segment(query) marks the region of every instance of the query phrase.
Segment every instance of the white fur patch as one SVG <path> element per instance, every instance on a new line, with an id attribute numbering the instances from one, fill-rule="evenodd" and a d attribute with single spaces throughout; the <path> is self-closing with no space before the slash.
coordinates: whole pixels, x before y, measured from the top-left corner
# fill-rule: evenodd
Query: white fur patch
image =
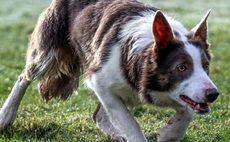
<path id="1" fill-rule="evenodd" d="M 131 106 L 135 106 L 139 104 L 140 104 L 138 93 L 132 90 L 128 84 L 126 82 L 123 77 L 120 65 L 121 48 L 120 48 L 119 44 L 117 44 L 112 47 L 112 49 L 111 54 L 109 59 L 108 59 L 107 63 L 104 64 L 101 70 L 97 73 L 93 74 L 89 80 L 86 80 L 86 84 L 90 89 L 95 90 L 95 87 L 98 86 L 112 90 L 117 96 L 123 100 L 126 105 Z"/>
<path id="2" fill-rule="evenodd" d="M 132 19 L 134 20 L 131 20 L 126 24 L 123 26 L 122 31 L 120 35 L 120 39 L 121 37 L 122 41 L 126 41 L 128 38 L 132 37 L 132 38 L 135 42 L 133 45 L 132 52 L 138 52 L 149 44 L 153 42 L 154 40 L 152 31 L 152 27 L 154 16 L 154 14 L 152 13 L 145 13 L 146 15 L 145 17 L 137 16 Z"/>
<path id="3" fill-rule="evenodd" d="M 202 53 L 200 49 L 190 44 L 185 44 L 185 48 L 187 52 L 188 52 L 191 57 L 193 61 L 193 66 L 194 72 L 190 78 L 189 78 L 191 86 L 190 93 L 192 95 L 188 97 L 192 98 L 194 101 L 199 102 L 204 102 L 205 93 L 206 89 L 212 88 L 216 88 L 216 87 L 213 82 L 212 82 L 210 78 L 205 71 L 202 65 Z"/>
<path id="4" fill-rule="evenodd" d="M 154 13 L 150 12 L 145 12 L 141 15 L 145 15 L 144 17 L 140 16 L 137 16 L 135 17 L 122 27 L 122 31 L 120 35 L 120 39 L 121 37 L 122 41 L 126 41 L 128 38 L 132 38 L 135 42 L 133 44 L 132 51 L 134 54 L 139 52 L 140 51 L 148 45 L 153 42 L 154 42 L 154 39 L 152 31 L 153 24 L 154 18 Z M 166 15 L 165 15 L 173 31 L 176 31 L 179 35 L 180 40 L 184 42 L 188 41 L 187 40 L 187 38 L 188 37 L 184 36 L 188 34 L 188 32 L 184 26 L 181 23 Z"/>
<path id="5" fill-rule="evenodd" d="M 55 62 L 58 62 L 58 57 L 57 52 L 54 51 L 54 49 L 51 49 L 45 57 L 45 58 L 40 57 L 45 55 L 43 55 L 44 53 L 39 54 L 41 55 L 37 55 L 36 59 L 31 63 L 30 62 L 32 61 L 26 61 L 31 64 L 28 64 L 31 65 L 37 65 L 37 67 L 35 67 L 39 70 L 34 74 L 33 74 L 28 78 L 31 80 L 38 80 L 42 77 L 40 76 L 44 76 L 44 75 L 49 73 L 49 72 L 52 68 Z M 43 59 L 41 62 L 40 59 Z M 28 68 L 30 68 L 29 66 Z"/>

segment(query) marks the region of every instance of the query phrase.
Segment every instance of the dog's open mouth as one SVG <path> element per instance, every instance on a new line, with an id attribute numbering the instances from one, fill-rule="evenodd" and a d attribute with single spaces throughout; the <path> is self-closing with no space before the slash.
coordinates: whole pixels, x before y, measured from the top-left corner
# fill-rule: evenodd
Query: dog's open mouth
<path id="1" fill-rule="evenodd" d="M 203 113 L 208 113 L 210 112 L 210 108 L 207 103 L 199 103 L 194 101 L 187 96 L 183 95 L 180 95 L 180 99 L 187 103 L 191 109 L 195 111 L 196 113 L 205 114 Z"/>

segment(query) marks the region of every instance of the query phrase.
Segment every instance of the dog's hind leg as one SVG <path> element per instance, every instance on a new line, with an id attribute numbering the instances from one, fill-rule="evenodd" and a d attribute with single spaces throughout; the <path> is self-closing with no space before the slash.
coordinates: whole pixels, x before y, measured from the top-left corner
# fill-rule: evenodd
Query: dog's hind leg
<path id="1" fill-rule="evenodd" d="M 31 83 L 34 80 L 40 79 L 43 76 L 49 71 L 53 63 L 52 58 L 49 56 L 38 56 L 40 55 L 39 54 L 35 54 L 34 52 L 38 49 L 30 47 L 27 51 L 27 58 L 25 70 L 23 72 L 19 77 L 6 101 L 1 109 L 0 114 L 0 128 L 4 128 L 5 126 L 13 124 L 15 120 L 17 115 L 17 111 L 21 101 L 25 93 L 27 88 Z M 43 55 L 41 51 L 40 54 Z M 30 53 L 32 53 L 34 54 L 30 54 Z M 51 55 L 49 54 L 48 54 L 46 55 Z"/>
<path id="2" fill-rule="evenodd" d="M 19 77 L 12 90 L 6 101 L 0 111 L 0 128 L 4 128 L 5 126 L 13 124 L 13 123 L 15 120 L 17 115 L 17 111 L 20 103 L 23 97 L 28 86 L 30 85 L 31 81 L 27 80 L 23 72 Z"/>
<path id="3" fill-rule="evenodd" d="M 75 65 L 75 60 L 74 56 L 71 56 L 71 49 L 68 48 L 64 49 L 60 49 L 53 51 L 52 49 L 47 52 L 40 51 L 39 53 L 35 54 L 36 48 L 32 48 L 30 47 L 27 52 L 27 58 L 26 67 L 23 73 L 20 75 L 11 92 L 3 106 L 0 112 L 0 128 L 4 128 L 5 126 L 13 124 L 17 114 L 18 107 L 24 95 L 27 88 L 33 80 L 42 80 L 39 86 L 39 90 L 43 98 L 47 101 L 53 98 L 61 96 L 61 99 L 66 99 L 73 91 L 78 85 L 78 81 L 80 73 L 80 69 L 78 68 L 78 64 Z M 60 59 L 59 62 L 56 60 Z"/>
<path id="4" fill-rule="evenodd" d="M 175 110 L 177 111 L 175 115 L 168 123 L 168 125 L 164 126 L 160 131 L 158 136 L 158 140 L 159 142 L 166 141 L 175 141 L 183 137 L 184 136 L 189 125 L 193 118 L 194 114 L 194 113 L 189 110 L 187 109 L 189 108 L 179 108 Z"/>
<path id="5" fill-rule="evenodd" d="M 94 111 L 93 119 L 94 121 L 97 125 L 105 134 L 110 135 L 112 139 L 115 139 L 119 141 L 119 142 L 123 142 L 127 141 L 125 139 L 113 125 L 111 122 L 102 105 L 99 103 L 95 112 Z"/>
<path id="6" fill-rule="evenodd" d="M 39 88 L 40 92 L 44 99 L 48 101 L 54 97 L 61 97 L 62 99 L 66 99 L 78 85 L 78 81 L 80 74 L 80 66 L 79 56 L 75 53 L 74 49 L 70 43 L 69 38 L 69 28 L 68 9 L 69 1 L 63 0 L 54 0 L 48 8 L 44 10 L 40 16 L 37 24 L 31 36 L 27 53 L 26 62 L 26 66 L 24 71 L 14 86 L 12 91 L 0 112 L 0 128 L 2 128 L 13 123 L 16 117 L 18 107 L 26 89 L 33 80 L 38 80 L 42 79 Z"/>

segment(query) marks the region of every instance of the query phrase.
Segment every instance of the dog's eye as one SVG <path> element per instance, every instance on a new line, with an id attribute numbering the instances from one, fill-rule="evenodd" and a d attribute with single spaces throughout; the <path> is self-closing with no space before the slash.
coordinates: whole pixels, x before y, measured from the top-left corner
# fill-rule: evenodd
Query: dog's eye
<path id="1" fill-rule="evenodd" d="M 177 67 L 178 71 L 183 72 L 186 70 L 186 66 L 184 65 L 178 65 Z"/>
<path id="2" fill-rule="evenodd" d="M 209 70 L 209 64 L 208 62 L 205 66 L 205 70 Z"/>

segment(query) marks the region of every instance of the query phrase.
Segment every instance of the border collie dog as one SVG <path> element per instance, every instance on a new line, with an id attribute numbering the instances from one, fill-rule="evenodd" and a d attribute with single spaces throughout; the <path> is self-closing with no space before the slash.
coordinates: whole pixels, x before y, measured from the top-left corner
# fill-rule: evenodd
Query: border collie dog
<path id="1" fill-rule="evenodd" d="M 0 128 L 13 124 L 17 114 L 17 110 L 27 88 L 34 80 L 40 80 L 39 87 L 39 91 L 44 100 L 48 101 L 54 98 L 59 97 L 64 100 L 68 98 L 78 86 L 79 81 L 79 77 L 83 74 L 86 86 L 94 92 L 99 104 L 93 116 L 93 118 L 99 128 L 106 134 L 119 141 L 138 142 L 145 142 L 147 140 L 140 126 L 131 114 L 128 108 L 144 104 L 150 104 L 158 107 L 175 109 L 176 113 L 169 123 L 160 130 L 157 136 L 159 141 L 172 141 L 177 140 L 183 137 L 195 113 L 202 114 L 210 113 L 211 110 L 208 104 L 214 102 L 217 98 L 219 94 L 217 88 L 211 80 L 209 76 L 209 65 L 212 57 L 209 49 L 209 45 L 207 41 L 207 19 L 210 13 L 210 9 L 200 23 L 195 26 L 191 31 L 186 30 L 181 23 L 169 17 L 159 9 L 139 2 L 135 0 L 53 0 L 50 6 L 41 13 L 36 26 L 30 38 L 29 47 L 27 52 L 25 69 L 19 77 L 0 112 Z"/>

